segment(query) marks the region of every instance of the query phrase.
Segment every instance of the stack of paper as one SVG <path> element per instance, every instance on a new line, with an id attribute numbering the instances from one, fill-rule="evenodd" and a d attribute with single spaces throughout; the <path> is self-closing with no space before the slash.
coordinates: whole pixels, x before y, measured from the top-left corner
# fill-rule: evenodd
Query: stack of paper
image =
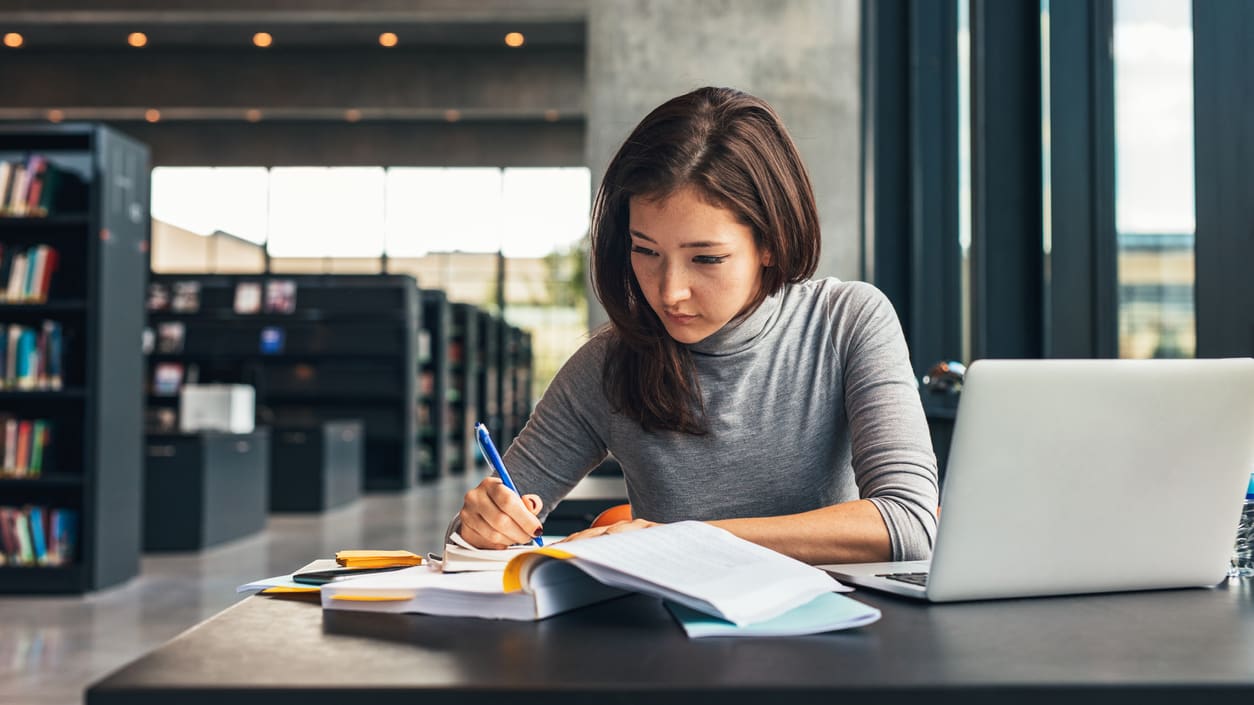
<path id="1" fill-rule="evenodd" d="M 399 565 L 421 565 L 423 558 L 409 551 L 399 550 L 343 550 L 336 553 L 336 563 L 340 566 L 348 568 L 378 568 Z"/>

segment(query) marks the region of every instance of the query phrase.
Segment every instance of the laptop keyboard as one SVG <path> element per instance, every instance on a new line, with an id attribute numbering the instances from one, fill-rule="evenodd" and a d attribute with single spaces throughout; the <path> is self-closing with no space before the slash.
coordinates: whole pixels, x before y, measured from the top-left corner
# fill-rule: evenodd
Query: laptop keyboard
<path id="1" fill-rule="evenodd" d="M 927 586 L 928 572 L 910 572 L 908 573 L 893 573 L 877 574 L 876 577 L 881 577 L 923 587 Z"/>

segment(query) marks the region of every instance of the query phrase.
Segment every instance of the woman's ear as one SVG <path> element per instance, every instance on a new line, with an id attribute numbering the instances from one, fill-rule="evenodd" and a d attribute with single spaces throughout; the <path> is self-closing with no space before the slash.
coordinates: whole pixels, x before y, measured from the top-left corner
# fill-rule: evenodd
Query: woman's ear
<path id="1" fill-rule="evenodd" d="M 774 264 L 774 259 L 771 252 L 767 250 L 763 250 L 761 257 L 761 266 L 766 267 L 772 267 Z"/>

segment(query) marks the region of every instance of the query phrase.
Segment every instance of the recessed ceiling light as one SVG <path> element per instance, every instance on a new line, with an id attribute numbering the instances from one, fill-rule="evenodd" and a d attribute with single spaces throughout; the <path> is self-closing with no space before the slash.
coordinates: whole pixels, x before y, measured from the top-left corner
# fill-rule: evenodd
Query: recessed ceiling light
<path id="1" fill-rule="evenodd" d="M 345 118 L 347 122 L 354 123 L 361 119 L 362 115 L 360 110 L 354 108 L 346 110 L 345 114 Z"/>
<path id="2" fill-rule="evenodd" d="M 261 48 L 270 47 L 273 41 L 272 35 L 266 32 L 258 32 L 253 35 L 253 41 L 254 45 Z"/>
<path id="3" fill-rule="evenodd" d="M 62 110 L 57 109 L 53 109 L 48 111 L 47 118 L 50 122 L 57 123 L 61 122 L 64 118 L 64 114 Z"/>
<path id="4" fill-rule="evenodd" d="M 396 34 L 391 32 L 385 32 L 379 35 L 379 42 L 381 46 L 390 48 L 396 46 L 398 42 L 398 38 Z"/>
<path id="5" fill-rule="evenodd" d="M 5 34 L 3 39 L 4 45 L 10 48 L 17 48 L 22 46 L 24 42 L 24 38 L 21 34 L 13 32 Z"/>
<path id="6" fill-rule="evenodd" d="M 445 120 L 451 123 L 459 121 L 461 118 L 461 114 L 459 110 L 454 109 L 446 110 L 444 114 Z"/>
<path id="7" fill-rule="evenodd" d="M 548 109 L 544 111 L 544 119 L 548 122 L 556 122 L 559 117 L 559 111 L 555 109 Z"/>
<path id="8" fill-rule="evenodd" d="M 506 34 L 504 40 L 506 45 L 512 48 L 517 48 L 523 46 L 525 42 L 525 38 L 523 34 L 518 32 L 511 32 Z"/>
<path id="9" fill-rule="evenodd" d="M 262 112 L 257 109 L 248 109 L 245 113 L 245 119 L 249 122 L 255 123 L 260 121 L 262 118 Z"/>
<path id="10" fill-rule="evenodd" d="M 155 109 L 147 109 L 144 114 L 145 120 L 150 123 L 155 123 L 159 121 L 161 116 L 159 110 Z"/>
<path id="11" fill-rule="evenodd" d="M 148 39 L 144 33 L 140 32 L 132 32 L 127 36 L 127 41 L 130 46 L 138 48 L 146 46 Z"/>

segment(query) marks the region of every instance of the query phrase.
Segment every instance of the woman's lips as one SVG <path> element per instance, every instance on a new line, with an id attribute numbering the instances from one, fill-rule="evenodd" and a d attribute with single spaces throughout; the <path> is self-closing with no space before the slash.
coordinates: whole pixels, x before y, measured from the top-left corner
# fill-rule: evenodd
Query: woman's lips
<path id="1" fill-rule="evenodd" d="M 681 325 L 694 321 L 699 317 L 694 314 L 685 314 L 666 312 L 665 315 L 670 322 Z"/>

